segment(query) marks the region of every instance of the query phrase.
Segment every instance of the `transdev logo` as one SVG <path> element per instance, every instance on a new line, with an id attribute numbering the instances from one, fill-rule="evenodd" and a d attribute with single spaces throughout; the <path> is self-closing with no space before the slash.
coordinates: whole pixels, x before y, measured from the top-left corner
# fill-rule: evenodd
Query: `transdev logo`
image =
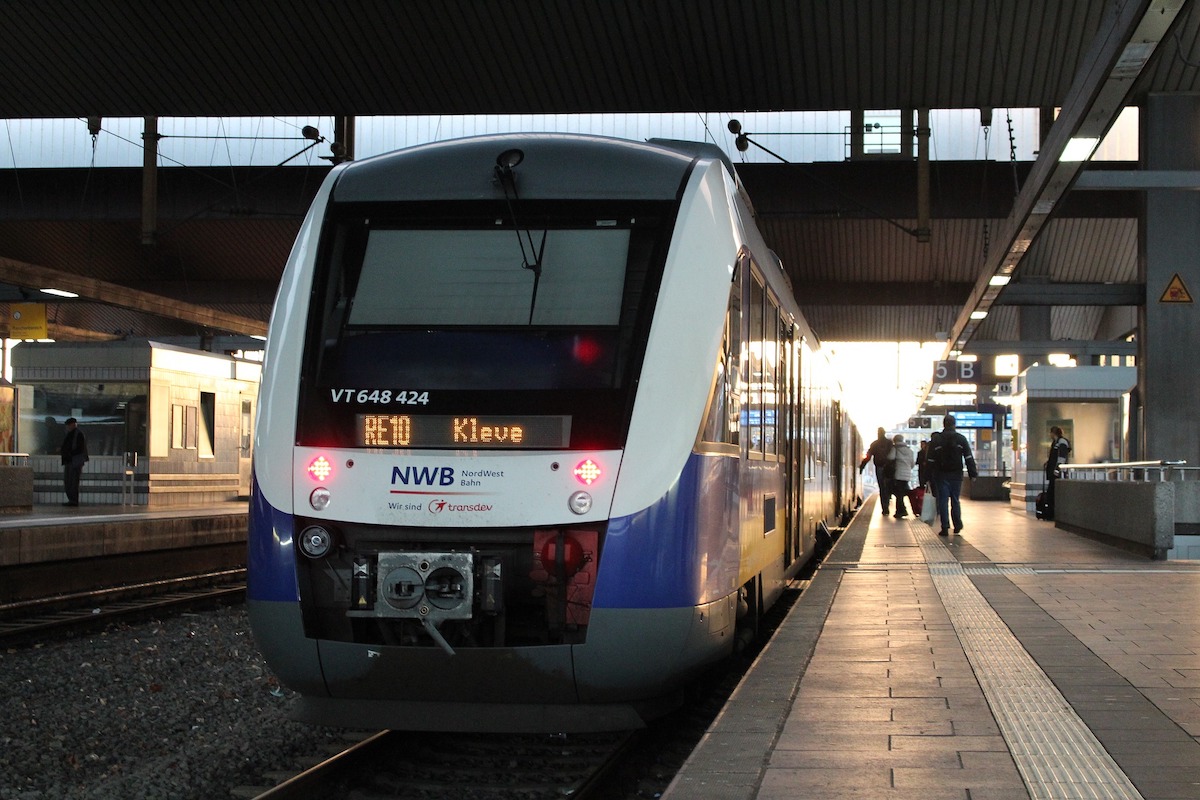
<path id="1" fill-rule="evenodd" d="M 436 499 L 429 502 L 427 508 L 428 512 L 432 514 L 451 513 L 486 513 L 492 511 L 493 507 L 491 504 L 483 503 L 457 503 L 441 499 Z"/>

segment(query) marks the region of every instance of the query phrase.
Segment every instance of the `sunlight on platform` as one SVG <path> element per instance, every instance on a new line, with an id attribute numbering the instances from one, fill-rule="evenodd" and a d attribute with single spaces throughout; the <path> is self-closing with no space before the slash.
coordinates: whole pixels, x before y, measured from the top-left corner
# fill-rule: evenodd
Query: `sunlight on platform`
<path id="1" fill-rule="evenodd" d="M 834 369 L 845 391 L 843 402 L 866 441 L 873 439 L 876 427 L 892 430 L 917 412 L 923 389 L 932 379 L 935 362 L 942 357 L 944 342 L 825 342 L 824 346 L 829 349 Z"/>

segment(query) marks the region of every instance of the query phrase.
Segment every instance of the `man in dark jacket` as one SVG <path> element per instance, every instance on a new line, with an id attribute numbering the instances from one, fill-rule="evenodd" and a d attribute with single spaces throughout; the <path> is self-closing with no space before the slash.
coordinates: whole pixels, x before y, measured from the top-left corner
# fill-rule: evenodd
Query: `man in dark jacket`
<path id="1" fill-rule="evenodd" d="M 880 427 L 878 431 L 877 439 L 871 444 L 859 467 L 860 472 L 869 462 L 873 462 L 881 500 L 882 513 L 884 517 L 888 517 L 892 490 L 892 463 L 888 457 L 892 448 L 892 442 L 887 436 L 884 428 Z"/>
<path id="2" fill-rule="evenodd" d="M 1058 478 L 1062 477 L 1061 465 L 1068 462 L 1071 449 L 1069 440 L 1065 437 L 1063 429 L 1057 425 L 1050 428 L 1051 442 L 1048 457 L 1044 467 L 1047 488 L 1045 493 L 1046 507 L 1048 511 L 1047 519 L 1054 519 L 1054 512 L 1055 484 Z"/>
<path id="3" fill-rule="evenodd" d="M 67 499 L 66 506 L 79 506 L 79 489 L 81 474 L 85 463 L 89 460 L 85 435 L 77 429 L 77 418 L 71 417 L 65 421 L 66 433 L 60 451 L 64 474 L 64 486 Z"/>
<path id="4" fill-rule="evenodd" d="M 935 485 L 940 524 L 939 536 L 948 536 L 949 524 L 952 519 L 954 532 L 959 533 L 963 528 L 960 500 L 964 465 L 971 478 L 977 478 L 978 472 L 969 443 L 963 435 L 956 430 L 956 419 L 948 413 L 943 420 L 944 427 L 938 439 L 930 445 L 930 458 L 933 468 L 933 481 Z"/>

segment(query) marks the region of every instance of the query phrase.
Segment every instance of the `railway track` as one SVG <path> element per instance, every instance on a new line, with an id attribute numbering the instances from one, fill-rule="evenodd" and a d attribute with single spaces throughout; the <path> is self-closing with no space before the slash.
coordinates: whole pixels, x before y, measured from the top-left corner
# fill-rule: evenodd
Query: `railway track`
<path id="1" fill-rule="evenodd" d="M 372 735 L 271 788 L 239 787 L 232 792 L 235 797 L 257 800 L 300 800 L 352 796 L 361 800 L 431 800 L 449 797 L 469 797 L 478 800 L 552 800 L 588 798 L 604 777 L 632 750 L 640 735 L 636 732 L 575 735 L 510 735 L 401 732 L 384 731 Z"/>
<path id="2" fill-rule="evenodd" d="M 169 608 L 178 609 L 212 604 L 218 602 L 239 602 L 245 598 L 245 569 L 231 569 L 163 580 L 139 582 L 97 590 L 45 597 L 0 605 L 0 641 L 9 646 L 28 642 L 52 633 L 57 635 L 72 631 L 91 630 L 118 621 L 133 619 Z"/>

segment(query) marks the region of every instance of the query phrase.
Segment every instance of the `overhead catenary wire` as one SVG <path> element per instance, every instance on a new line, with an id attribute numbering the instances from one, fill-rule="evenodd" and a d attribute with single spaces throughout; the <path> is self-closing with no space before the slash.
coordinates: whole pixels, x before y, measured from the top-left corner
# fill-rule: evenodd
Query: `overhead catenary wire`
<path id="1" fill-rule="evenodd" d="M 915 238 L 919 235 L 917 231 L 907 227 L 884 214 L 857 200 L 834 185 L 820 179 L 806 171 L 806 176 L 816 184 L 821 186 L 845 201 Z M 750 134 L 743 132 L 739 137 L 784 163 L 794 166 L 800 166 L 769 149 L 752 139 Z"/>

